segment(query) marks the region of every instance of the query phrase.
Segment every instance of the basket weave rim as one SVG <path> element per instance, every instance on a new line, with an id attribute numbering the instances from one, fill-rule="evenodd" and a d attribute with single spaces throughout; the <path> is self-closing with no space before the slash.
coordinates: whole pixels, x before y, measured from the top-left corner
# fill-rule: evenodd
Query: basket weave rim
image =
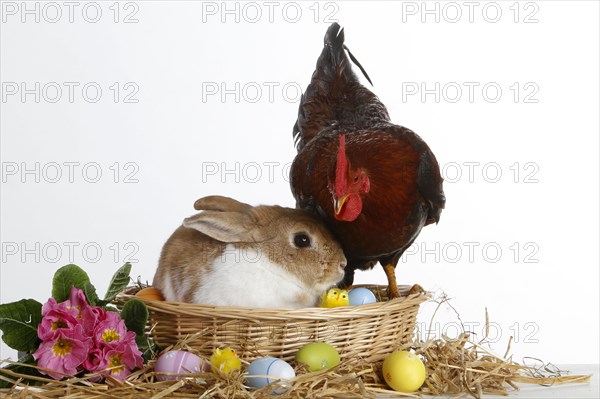
<path id="1" fill-rule="evenodd" d="M 118 295 L 122 300 L 137 299 L 143 301 L 150 310 L 181 315 L 210 315 L 222 318 L 238 318 L 242 316 L 246 319 L 256 318 L 260 319 L 269 318 L 280 319 L 283 315 L 287 318 L 304 319 L 311 319 L 352 318 L 375 314 L 380 315 L 386 311 L 397 310 L 421 303 L 430 298 L 430 294 L 425 291 L 410 295 L 385 301 L 379 301 L 374 303 L 356 306 L 345 306 L 333 308 L 312 307 L 302 308 L 260 308 L 229 306 L 219 306 L 166 301 L 160 301 L 139 297 L 129 294 L 122 293 Z M 376 285 L 355 285 L 354 288 L 362 287 L 374 290 L 381 290 L 388 286 Z M 400 292 L 406 294 L 412 286 L 399 286 Z"/>

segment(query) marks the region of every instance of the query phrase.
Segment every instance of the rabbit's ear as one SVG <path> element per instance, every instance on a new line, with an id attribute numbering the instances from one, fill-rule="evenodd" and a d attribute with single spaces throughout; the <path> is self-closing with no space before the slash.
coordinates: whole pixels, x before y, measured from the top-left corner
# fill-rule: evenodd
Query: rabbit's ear
<path id="1" fill-rule="evenodd" d="M 208 196 L 199 199 L 195 201 L 194 206 L 196 210 L 225 211 L 236 212 L 248 212 L 252 207 L 250 204 L 243 203 L 231 198 L 222 196 Z"/>
<path id="2" fill-rule="evenodd" d="M 214 239 L 224 242 L 250 242 L 255 241 L 252 232 L 255 226 L 254 220 L 249 214 L 238 212 L 226 212 L 207 210 L 199 214 L 184 219 L 183 224 L 184 227 L 194 229 Z"/>

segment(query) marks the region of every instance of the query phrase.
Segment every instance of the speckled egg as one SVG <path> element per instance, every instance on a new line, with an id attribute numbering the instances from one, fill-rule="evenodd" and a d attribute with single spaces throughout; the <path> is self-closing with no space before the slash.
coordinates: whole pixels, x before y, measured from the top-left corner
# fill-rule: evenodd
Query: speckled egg
<path id="1" fill-rule="evenodd" d="M 373 292 L 366 288 L 359 287 L 353 289 L 349 291 L 349 306 L 356 306 L 378 302 Z"/>
<path id="2" fill-rule="evenodd" d="M 254 360 L 249 366 L 247 370 L 246 385 L 251 388 L 257 389 L 268 385 L 280 379 L 290 379 L 296 376 L 294 369 L 288 363 L 283 360 L 271 357 L 267 357 Z M 284 392 L 290 384 L 288 382 L 282 381 L 274 386 L 273 393 L 280 394 Z M 253 376 L 261 376 L 259 377 L 251 377 Z"/>
<path id="3" fill-rule="evenodd" d="M 154 369 L 156 373 L 187 374 L 203 372 L 208 372 L 211 368 L 209 362 L 194 354 L 186 351 L 178 350 L 173 350 L 160 355 L 155 364 Z M 185 378 L 185 376 L 180 376 L 157 374 L 155 378 L 159 381 L 173 380 Z"/>

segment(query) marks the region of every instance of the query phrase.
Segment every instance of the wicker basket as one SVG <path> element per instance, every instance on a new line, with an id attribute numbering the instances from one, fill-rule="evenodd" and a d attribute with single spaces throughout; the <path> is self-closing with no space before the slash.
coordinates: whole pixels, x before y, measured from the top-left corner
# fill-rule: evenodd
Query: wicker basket
<path id="1" fill-rule="evenodd" d="M 252 360 L 258 357 L 270 356 L 291 360 L 302 346 L 310 342 L 321 341 L 329 343 L 337 349 L 342 360 L 348 361 L 357 360 L 374 362 L 382 360 L 401 345 L 412 339 L 419 305 L 428 298 L 427 294 L 416 294 L 387 301 L 385 286 L 365 285 L 374 292 L 380 302 L 360 306 L 335 308 L 265 309 L 234 307 L 220 307 L 174 302 L 147 300 L 135 297 L 146 302 L 150 312 L 151 336 L 160 347 L 172 345 L 195 334 L 193 340 L 188 340 L 188 345 L 201 356 L 209 357 L 216 347 L 232 346 L 244 360 Z M 122 294 L 121 299 L 125 301 L 133 296 Z M 409 287 L 399 287 L 406 294 Z"/>

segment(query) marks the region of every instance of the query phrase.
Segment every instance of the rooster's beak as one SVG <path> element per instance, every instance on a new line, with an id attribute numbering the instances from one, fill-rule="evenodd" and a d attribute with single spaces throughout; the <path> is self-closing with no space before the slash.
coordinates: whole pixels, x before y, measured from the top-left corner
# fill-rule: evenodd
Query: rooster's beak
<path id="1" fill-rule="evenodd" d="M 345 195 L 340 198 L 334 197 L 334 209 L 335 215 L 339 215 L 343 206 L 348 198 L 348 195 Z"/>

